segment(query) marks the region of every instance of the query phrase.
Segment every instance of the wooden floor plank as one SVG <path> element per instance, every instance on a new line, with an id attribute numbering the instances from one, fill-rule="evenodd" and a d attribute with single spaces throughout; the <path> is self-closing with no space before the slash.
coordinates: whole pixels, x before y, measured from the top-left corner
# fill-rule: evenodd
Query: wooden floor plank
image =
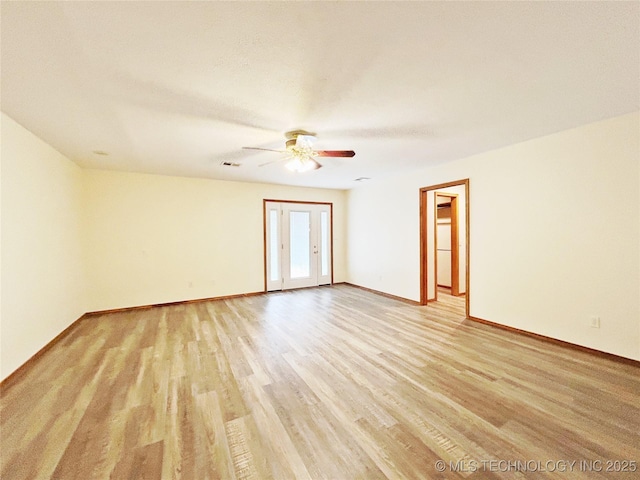
<path id="1" fill-rule="evenodd" d="M 0 478 L 5 479 L 357 479 L 536 479 L 637 479 L 640 473 L 640 368 L 464 319 L 464 299 L 438 292 L 439 301 L 422 308 L 346 285 L 98 315 L 82 320 L 0 396 Z M 549 472 L 548 462 L 575 461 L 572 470 Z M 506 467 L 504 462 L 520 462 L 521 468 Z"/>

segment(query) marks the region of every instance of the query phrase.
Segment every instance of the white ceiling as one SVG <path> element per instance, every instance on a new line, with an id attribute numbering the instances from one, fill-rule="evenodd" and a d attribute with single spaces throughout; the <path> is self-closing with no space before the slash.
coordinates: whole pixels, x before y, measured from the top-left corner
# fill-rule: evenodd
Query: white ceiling
<path id="1" fill-rule="evenodd" d="M 1 2 L 1 110 L 83 167 L 333 188 L 353 188 L 357 177 L 377 178 L 451 160 L 640 109 L 640 2 L 378 2 L 6 2 Z M 355 158 L 320 159 L 325 168 L 300 174 L 289 173 L 278 163 L 259 168 L 258 164 L 279 158 L 277 153 L 241 150 L 242 146 L 283 148 L 285 131 L 301 127 L 318 133 L 317 149 L 354 149 Z M 223 160 L 240 163 L 241 167 L 221 167 Z"/>

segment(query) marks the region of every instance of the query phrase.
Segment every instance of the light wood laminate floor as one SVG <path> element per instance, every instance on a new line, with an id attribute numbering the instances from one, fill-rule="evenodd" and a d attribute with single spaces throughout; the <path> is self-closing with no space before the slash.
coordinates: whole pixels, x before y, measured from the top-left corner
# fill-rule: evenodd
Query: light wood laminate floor
<path id="1" fill-rule="evenodd" d="M 413 306 L 345 285 L 340 285 L 219 301 L 173 306 L 88 317 L 37 362 L 20 381 L 1 392 L 1 479 L 14 479 L 324 479 L 587 478 L 591 479 L 640 478 L 630 462 L 640 462 L 640 368 L 462 319 L 463 300 L 440 294 L 440 301 L 427 307 Z"/>

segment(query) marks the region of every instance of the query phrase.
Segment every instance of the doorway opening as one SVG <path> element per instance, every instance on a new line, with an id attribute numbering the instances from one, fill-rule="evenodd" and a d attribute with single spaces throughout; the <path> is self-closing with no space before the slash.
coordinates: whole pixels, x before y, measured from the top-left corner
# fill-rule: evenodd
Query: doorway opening
<path id="1" fill-rule="evenodd" d="M 434 217 L 435 224 L 434 251 L 435 271 L 436 301 L 438 290 L 448 289 L 451 295 L 459 296 L 465 292 L 460 290 L 459 256 L 458 213 L 458 194 L 436 191 L 435 196 L 435 203 L 436 213 Z"/>
<path id="2" fill-rule="evenodd" d="M 438 300 L 438 290 L 450 292 L 452 296 L 465 296 L 465 314 L 469 317 L 469 263 L 469 179 L 456 181 L 420 188 L 420 303 L 424 305 Z"/>
<path id="3" fill-rule="evenodd" d="M 265 291 L 271 291 L 325 285 L 333 283 L 332 270 L 332 252 L 333 248 L 332 225 L 332 204 L 328 203 L 264 200 L 264 259 Z"/>

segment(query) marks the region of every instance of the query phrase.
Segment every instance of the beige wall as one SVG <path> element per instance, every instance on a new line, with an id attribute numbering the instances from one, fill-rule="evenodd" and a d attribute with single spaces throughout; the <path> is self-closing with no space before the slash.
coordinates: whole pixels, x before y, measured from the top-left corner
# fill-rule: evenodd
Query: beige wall
<path id="1" fill-rule="evenodd" d="M 581 127 L 409 174 L 376 180 L 348 192 L 348 269 L 350 282 L 419 301 L 419 187 L 470 178 L 470 301 L 471 315 L 521 329 L 635 359 L 640 358 L 640 114 L 634 113 Z M 588 326 L 592 314 L 601 317 L 601 329 L 595 329 Z"/>
<path id="2" fill-rule="evenodd" d="M 1 243 L 1 302 L 0 306 L 1 342 L 1 377 L 5 377 L 28 359 L 86 311 L 87 307 L 82 262 L 82 232 L 81 228 L 82 206 L 82 173 L 79 167 L 2 113 L 1 120 L 1 216 L 2 220 Z"/>
<path id="3" fill-rule="evenodd" d="M 339 282 L 346 280 L 344 191 L 302 188 L 260 184 L 101 171 L 85 171 L 87 212 L 86 234 L 89 247 L 86 261 L 91 285 L 90 310 L 98 310 L 253 292 L 264 290 L 263 243 L 263 199 L 275 199 L 334 202 L 334 281 Z"/>

